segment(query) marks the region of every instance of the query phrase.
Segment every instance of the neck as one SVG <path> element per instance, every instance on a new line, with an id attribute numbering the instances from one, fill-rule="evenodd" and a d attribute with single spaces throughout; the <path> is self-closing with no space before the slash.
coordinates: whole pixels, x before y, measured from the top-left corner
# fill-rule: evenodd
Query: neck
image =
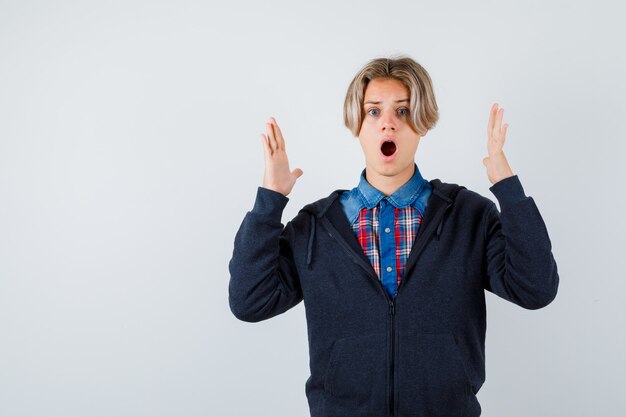
<path id="1" fill-rule="evenodd" d="M 415 168 L 412 162 L 411 165 L 396 174 L 391 176 L 387 176 L 376 173 L 375 171 L 366 166 L 366 178 L 368 183 L 380 191 L 387 196 L 391 195 L 403 185 L 409 181 L 415 172 Z"/>

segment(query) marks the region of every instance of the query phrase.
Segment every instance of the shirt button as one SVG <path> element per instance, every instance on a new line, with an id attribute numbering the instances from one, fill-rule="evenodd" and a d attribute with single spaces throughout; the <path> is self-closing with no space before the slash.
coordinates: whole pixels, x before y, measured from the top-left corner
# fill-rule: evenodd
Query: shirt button
<path id="1" fill-rule="evenodd" d="M 391 272 L 392 271 L 392 267 L 389 266 L 386 268 L 387 272 Z"/>
<path id="2" fill-rule="evenodd" d="M 390 228 L 388 226 L 386 229 L 385 227 L 385 232 L 388 233 L 390 232 Z"/>

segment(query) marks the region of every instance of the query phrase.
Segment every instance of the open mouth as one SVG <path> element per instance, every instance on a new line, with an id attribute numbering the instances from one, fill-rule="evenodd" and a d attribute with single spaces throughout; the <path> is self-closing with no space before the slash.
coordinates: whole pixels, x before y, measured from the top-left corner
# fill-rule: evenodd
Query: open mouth
<path id="1" fill-rule="evenodd" d="M 385 156 L 389 156 L 393 155 L 396 151 L 397 149 L 396 144 L 392 141 L 384 141 L 381 147 L 381 151 Z"/>

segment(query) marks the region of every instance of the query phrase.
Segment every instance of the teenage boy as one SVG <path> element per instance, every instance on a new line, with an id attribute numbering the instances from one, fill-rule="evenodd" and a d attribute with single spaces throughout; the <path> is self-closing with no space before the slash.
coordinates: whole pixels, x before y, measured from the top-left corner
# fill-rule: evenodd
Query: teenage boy
<path id="1" fill-rule="evenodd" d="M 363 67 L 350 84 L 344 104 L 344 123 L 359 140 L 367 162 L 357 187 L 350 190 L 335 190 L 328 196 L 305 206 L 283 228 L 281 215 L 301 169 L 290 171 L 283 135 L 273 117 L 267 125 L 267 134 L 262 136 L 265 154 L 263 186 L 258 188 L 253 210 L 247 212 L 235 237 L 233 254 L 230 263 L 229 301 L 231 310 L 240 321 L 257 322 L 281 314 L 304 300 L 307 324 L 311 373 L 304 386 L 312 416 L 372 416 L 477 417 L 482 411 L 476 396 L 485 379 L 486 290 L 527 309 L 539 309 L 549 304 L 556 296 L 559 279 L 546 227 L 532 197 L 526 197 L 518 176 L 513 174 L 502 150 L 508 125 L 502 126 L 503 109 L 493 104 L 488 120 L 488 156 L 483 159 L 492 192 L 499 202 L 501 213 L 490 199 L 456 184 L 425 180 L 413 160 L 420 138 L 437 123 L 438 111 L 428 71 L 408 57 L 374 59 Z"/>

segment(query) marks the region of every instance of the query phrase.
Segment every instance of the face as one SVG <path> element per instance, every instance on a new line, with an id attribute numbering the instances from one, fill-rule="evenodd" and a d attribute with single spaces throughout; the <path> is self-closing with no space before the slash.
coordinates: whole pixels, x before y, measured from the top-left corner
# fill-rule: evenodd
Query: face
<path id="1" fill-rule="evenodd" d="M 421 136 L 411 128 L 408 122 L 410 115 L 410 99 L 409 90 L 397 79 L 375 78 L 369 82 L 364 95 L 364 113 L 363 122 L 358 137 L 365 156 L 367 170 L 375 175 L 389 177 L 406 176 L 407 172 L 413 172 L 414 157 Z"/>

